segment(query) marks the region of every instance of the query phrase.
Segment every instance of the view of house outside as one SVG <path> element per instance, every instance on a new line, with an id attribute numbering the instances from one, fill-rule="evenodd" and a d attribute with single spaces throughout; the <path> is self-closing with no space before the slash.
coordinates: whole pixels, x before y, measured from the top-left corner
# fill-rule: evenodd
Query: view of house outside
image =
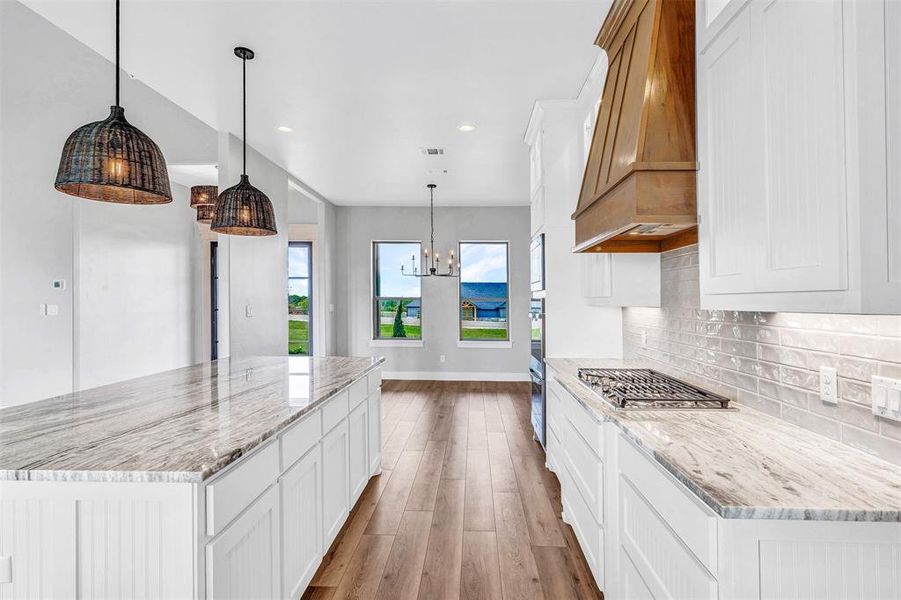
<path id="1" fill-rule="evenodd" d="M 460 244 L 460 339 L 476 341 L 509 340 L 508 315 L 509 298 L 508 289 L 508 250 L 506 242 L 466 242 Z"/>

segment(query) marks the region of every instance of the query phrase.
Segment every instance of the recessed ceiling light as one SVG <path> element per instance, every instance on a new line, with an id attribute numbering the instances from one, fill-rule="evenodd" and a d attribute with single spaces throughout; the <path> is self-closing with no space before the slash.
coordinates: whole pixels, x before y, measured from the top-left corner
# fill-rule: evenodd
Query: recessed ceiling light
<path id="1" fill-rule="evenodd" d="M 288 133 L 289 133 L 293 132 L 293 128 L 283 125 L 277 127 L 277 130 L 281 132 Z"/>
<path id="2" fill-rule="evenodd" d="M 468 123 L 463 123 L 458 126 L 458 130 L 464 132 L 470 132 L 475 130 L 476 128 L 474 124 Z"/>

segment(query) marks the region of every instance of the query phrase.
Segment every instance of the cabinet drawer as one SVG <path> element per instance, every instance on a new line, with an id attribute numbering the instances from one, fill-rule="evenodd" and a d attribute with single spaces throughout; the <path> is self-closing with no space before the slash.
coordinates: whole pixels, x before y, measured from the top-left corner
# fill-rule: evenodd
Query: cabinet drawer
<path id="1" fill-rule="evenodd" d="M 322 431 L 327 433 L 337 425 L 343 419 L 348 415 L 348 391 L 344 390 L 328 400 L 322 407 Z"/>
<path id="2" fill-rule="evenodd" d="M 574 432 L 579 435 L 586 444 L 587 448 L 599 458 L 604 456 L 604 434 L 603 424 L 594 420 L 594 415 L 576 400 L 570 396 L 567 400 L 565 412 Z"/>
<path id="3" fill-rule="evenodd" d="M 631 483 L 662 520 L 712 573 L 717 572 L 717 521 L 714 513 L 670 475 L 664 472 L 629 441 L 620 435 L 618 446 L 621 477 Z"/>
<path id="4" fill-rule="evenodd" d="M 364 377 L 350 384 L 348 391 L 349 399 L 349 410 L 352 411 L 367 398 L 368 394 L 367 378 Z"/>
<path id="5" fill-rule="evenodd" d="M 713 577 L 667 526 L 656 511 L 658 505 L 651 505 L 628 480 L 622 480 L 620 487 L 620 544 L 626 555 L 624 569 L 630 559 L 654 598 L 717 599 L 717 582 Z"/>
<path id="6" fill-rule="evenodd" d="M 274 440 L 247 458 L 240 459 L 236 466 L 207 484 L 205 493 L 206 503 L 206 523 L 207 535 L 213 536 L 218 533 L 272 484 L 276 481 L 279 474 L 279 446 Z"/>
<path id="7" fill-rule="evenodd" d="M 367 378 L 368 384 L 368 393 L 371 394 L 380 388 L 381 384 L 382 376 L 382 368 L 376 368 L 368 374 Z"/>
<path id="8" fill-rule="evenodd" d="M 598 458 L 581 435 L 571 431 L 563 434 L 564 445 L 569 459 L 568 464 L 575 484 L 597 523 L 601 524 L 604 522 L 603 513 L 604 465 L 602 460 Z"/>
<path id="9" fill-rule="evenodd" d="M 561 491 L 561 498 L 566 519 L 573 529 L 580 546 L 598 585 L 601 589 L 605 588 L 603 578 L 603 530 L 595 521 L 591 512 L 575 485 L 573 475 L 570 469 L 565 466 L 559 469 L 564 480 Z"/>
<path id="10" fill-rule="evenodd" d="M 322 423 L 320 410 L 317 409 L 310 414 L 305 416 L 282 433 L 280 437 L 281 463 L 281 471 L 285 471 L 305 454 L 311 448 L 320 441 L 322 433 Z"/>

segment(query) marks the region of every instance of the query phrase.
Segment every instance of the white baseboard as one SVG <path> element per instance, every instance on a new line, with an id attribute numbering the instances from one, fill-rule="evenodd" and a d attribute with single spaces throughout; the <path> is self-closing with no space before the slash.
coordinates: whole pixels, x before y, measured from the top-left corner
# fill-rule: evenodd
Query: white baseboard
<path id="1" fill-rule="evenodd" d="M 441 371 L 437 372 L 415 371 L 385 371 L 381 374 L 383 379 L 411 380 L 467 381 L 490 381 L 513 382 L 529 382 L 530 378 L 528 372 L 453 372 Z"/>

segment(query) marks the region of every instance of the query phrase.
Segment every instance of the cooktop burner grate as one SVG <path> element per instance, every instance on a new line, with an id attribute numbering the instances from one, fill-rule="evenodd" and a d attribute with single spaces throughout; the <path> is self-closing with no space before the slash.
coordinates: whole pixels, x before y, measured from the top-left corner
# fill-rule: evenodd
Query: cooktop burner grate
<path id="1" fill-rule="evenodd" d="M 605 399 L 620 408 L 636 407 L 653 408 L 728 408 L 729 399 L 686 383 L 654 370 L 648 369 L 578 368 L 578 378 L 601 393 Z"/>

